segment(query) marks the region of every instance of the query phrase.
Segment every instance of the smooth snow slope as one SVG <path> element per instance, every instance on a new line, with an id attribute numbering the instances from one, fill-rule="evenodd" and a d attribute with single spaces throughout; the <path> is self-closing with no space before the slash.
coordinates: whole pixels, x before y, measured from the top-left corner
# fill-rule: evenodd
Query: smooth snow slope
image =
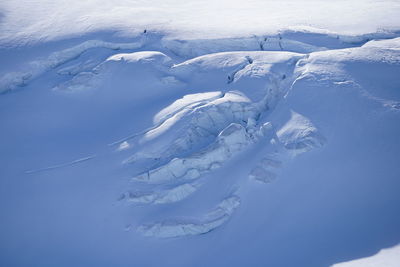
<path id="1" fill-rule="evenodd" d="M 338 0 L 334 1 L 314 0 L 295 1 L 291 0 L 253 0 L 249 1 L 229 0 L 204 0 L 196 1 L 154 0 L 150 1 L 136 0 L 105 1 L 97 0 L 81 1 L 77 0 L 65 1 L 41 0 L 3 0 L 0 4 L 0 43 L 11 45 L 63 38 L 67 35 L 78 35 L 91 32 L 108 30 L 113 31 L 119 31 L 124 34 L 140 33 L 145 29 L 161 32 L 173 37 L 198 39 L 209 38 L 217 38 L 237 36 L 241 37 L 256 34 L 275 33 L 281 29 L 286 29 L 290 27 L 308 29 L 316 28 L 344 34 L 359 34 L 384 30 L 398 29 L 400 25 L 398 17 L 400 10 L 400 3 L 395 0 Z"/>
<path id="2" fill-rule="evenodd" d="M 360 264 L 375 266 L 400 263 L 396 250 L 400 240 L 400 168 L 398 163 L 400 147 L 400 34 L 386 26 L 398 28 L 395 13 L 399 4 L 388 1 L 352 1 L 331 3 L 319 1 L 227 3 L 196 2 L 179 5 L 172 1 L 154 2 L 140 1 L 99 4 L 95 1 L 63 3 L 40 1 L 2 2 L 4 15 L 0 18 L 2 47 L 0 51 L 0 144 L 0 266 L 303 266 L 312 267 Z M 286 28 L 304 21 L 329 30 L 307 31 Z M 212 20 L 206 14 L 209 10 L 220 13 L 220 20 Z M 189 32 L 202 38 L 182 39 Z M 96 30 L 123 31 L 125 37 L 113 33 Z M 364 27 L 353 27 L 360 21 Z M 182 20 L 174 19 L 178 13 Z"/>

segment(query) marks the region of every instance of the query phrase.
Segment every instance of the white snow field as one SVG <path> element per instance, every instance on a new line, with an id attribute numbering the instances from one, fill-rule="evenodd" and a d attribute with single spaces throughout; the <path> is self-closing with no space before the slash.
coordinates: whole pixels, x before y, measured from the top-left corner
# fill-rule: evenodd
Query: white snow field
<path id="1" fill-rule="evenodd" d="M 398 266 L 399 248 L 399 246 L 397 246 L 392 248 L 379 251 L 378 253 L 372 256 L 365 258 L 359 259 L 352 261 L 343 263 L 335 264 L 334 267 L 370 267 L 379 266 L 394 267 Z"/>
<path id="2" fill-rule="evenodd" d="M 122 266 L 192 266 L 351 267 L 355 266 L 388 267 L 400 266 L 400 27 L 400 2 L 387 0 L 313 1 L 226 1 L 97 1 L 3 0 L 0 4 L 0 267 L 25 266 Z"/>

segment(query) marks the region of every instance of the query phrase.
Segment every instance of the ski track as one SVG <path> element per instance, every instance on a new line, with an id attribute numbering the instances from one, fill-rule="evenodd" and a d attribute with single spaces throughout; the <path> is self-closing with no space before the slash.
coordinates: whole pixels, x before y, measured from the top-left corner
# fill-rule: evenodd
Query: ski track
<path id="1" fill-rule="evenodd" d="M 43 168 L 30 170 L 25 171 L 26 174 L 30 174 L 42 172 L 57 169 L 71 166 L 88 161 L 96 157 L 96 155 L 92 155 L 90 156 L 89 156 L 81 158 L 68 162 L 55 165 Z"/>

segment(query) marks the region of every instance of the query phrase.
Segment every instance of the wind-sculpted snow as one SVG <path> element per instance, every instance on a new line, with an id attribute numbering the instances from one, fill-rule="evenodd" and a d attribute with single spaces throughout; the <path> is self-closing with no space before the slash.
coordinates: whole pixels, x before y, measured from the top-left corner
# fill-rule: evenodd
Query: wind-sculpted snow
<path id="1" fill-rule="evenodd" d="M 118 150 L 122 151 L 131 147 L 138 147 L 133 155 L 122 162 L 140 166 L 146 170 L 132 178 L 133 183 L 141 182 L 152 186 L 144 190 L 135 190 L 124 193 L 121 199 L 129 203 L 145 205 L 165 204 L 183 201 L 197 192 L 205 182 L 203 176 L 223 167 L 226 162 L 263 140 L 269 140 L 271 148 L 277 147 L 281 154 L 285 155 L 284 147 L 297 150 L 314 147 L 323 138 L 316 135 L 317 130 L 307 118 L 292 118 L 277 134 L 271 122 L 260 121 L 260 117 L 273 109 L 288 90 L 295 79 L 294 70 L 297 62 L 308 57 L 299 53 L 258 51 L 240 52 L 227 52 L 201 56 L 175 65 L 171 58 L 162 53 L 154 51 L 146 51 L 113 55 L 93 69 L 91 73 L 92 77 L 86 84 L 93 86 L 90 82 L 110 79 L 125 68 L 138 72 L 145 70 L 160 73 L 154 78 L 165 75 L 192 85 L 209 79 L 216 81 L 215 77 L 226 77 L 219 83 L 227 89 L 231 86 L 242 90 L 228 91 L 214 91 L 185 95 L 168 106 L 158 111 L 153 120 L 154 125 L 111 144 L 119 145 Z M 205 233 L 226 221 L 225 216 L 212 220 L 207 220 L 199 224 L 172 224 L 168 222 L 157 223 L 149 227 L 139 228 L 146 235 L 163 237 Z M 278 165 L 280 160 L 265 159 L 249 173 L 249 178 L 268 183 L 276 179 L 276 174 L 269 167 Z M 249 99 L 243 91 L 252 95 Z M 255 85 L 250 82 L 257 79 Z M 76 75 L 72 81 L 80 76 Z M 79 85 L 85 84 L 77 81 Z M 218 80 L 214 87 L 218 86 Z"/>
<path id="2" fill-rule="evenodd" d="M 55 90 L 73 91 L 85 91 L 98 88 L 103 83 L 112 81 L 118 75 L 122 75 L 123 77 L 130 76 L 130 72 L 136 72 L 136 74 L 139 78 L 139 72 L 143 73 L 142 77 L 143 81 L 147 76 L 151 79 L 155 77 L 159 78 L 158 83 L 162 85 L 166 85 L 169 83 L 179 83 L 177 80 L 170 76 L 163 75 L 168 72 L 168 71 L 172 64 L 172 59 L 160 52 L 156 51 L 143 51 L 139 52 L 114 54 L 92 68 L 86 71 L 79 72 L 69 80 L 56 86 Z"/>
<path id="3" fill-rule="evenodd" d="M 362 92 L 364 96 L 379 103 L 388 108 L 398 109 L 400 105 L 400 97 L 399 90 L 400 84 L 399 80 L 395 78 L 398 74 L 398 66 L 400 66 L 400 53 L 399 49 L 400 41 L 400 37 L 388 40 L 376 40 L 368 42 L 360 47 L 326 51 L 313 53 L 306 59 L 299 60 L 299 67 L 297 71 L 299 74 L 299 80 L 306 79 L 317 81 L 321 84 L 327 84 L 345 87 L 355 87 Z"/>
<path id="4" fill-rule="evenodd" d="M 276 170 L 281 167 L 282 162 L 276 159 L 268 157 L 269 158 L 264 158 L 250 171 L 249 176 L 250 179 L 253 179 L 263 183 L 270 183 L 274 181 L 277 177 Z"/>
<path id="5" fill-rule="evenodd" d="M 246 52 L 240 51 L 238 52 L 226 52 L 210 54 L 193 58 L 176 65 L 173 67 L 173 71 L 178 75 L 184 77 L 185 73 L 195 72 L 201 70 L 203 75 L 212 74 L 208 72 L 214 71 L 223 72 L 221 71 L 231 72 L 237 69 L 254 64 L 258 65 L 259 69 L 262 65 L 264 68 L 263 76 L 270 74 L 269 71 L 275 68 L 280 69 L 287 68 L 297 60 L 305 55 L 302 54 L 284 51 L 285 52 L 267 51 L 250 51 Z"/>
<path id="6" fill-rule="evenodd" d="M 197 182 L 195 183 L 187 183 L 181 184 L 177 186 L 173 186 L 167 189 L 150 192 L 129 192 L 122 195 L 120 200 L 125 200 L 130 203 L 139 204 L 163 204 L 172 203 L 180 201 L 184 199 L 196 191 L 201 184 Z"/>
<path id="7" fill-rule="evenodd" d="M 307 151 L 315 147 L 319 147 L 323 145 L 324 139 L 315 126 L 308 119 L 301 115 L 293 111 L 291 111 L 290 119 L 286 123 L 277 133 L 279 139 L 284 145 L 287 149 L 301 151 Z"/>
<path id="8" fill-rule="evenodd" d="M 169 160 L 173 158 L 195 150 L 205 146 L 211 140 L 218 136 L 222 130 L 230 124 L 235 122 L 242 123 L 246 123 L 248 119 L 257 117 L 260 111 L 247 97 L 237 92 L 227 92 L 220 97 L 204 103 L 200 103 L 196 101 L 182 109 L 180 109 L 165 117 L 165 120 L 156 127 L 145 133 L 142 142 L 146 142 L 153 141 L 146 148 L 130 158 L 126 162 L 134 162 L 139 158 L 147 157 L 148 158 L 157 158 L 165 160 Z M 170 106 L 165 109 L 171 109 Z"/>
<path id="9" fill-rule="evenodd" d="M 159 124 L 164 122 L 171 117 L 181 111 L 189 107 L 194 107 L 203 105 L 223 96 L 222 92 L 216 91 L 218 92 L 210 92 L 186 95 L 182 98 L 177 100 L 173 103 L 156 114 L 154 118 L 154 123 Z"/>
<path id="10" fill-rule="evenodd" d="M 27 259 L 20 266 L 68 265 L 79 266 L 70 255 L 91 248 L 83 257 L 94 255 L 100 265 L 121 261 L 121 266 L 285 266 L 326 266 L 376 251 L 399 241 L 399 170 L 398 166 L 400 97 L 399 91 L 400 47 L 398 33 L 384 31 L 374 34 L 348 35 L 323 31 L 315 32 L 283 30 L 274 35 L 259 33 L 245 37 L 185 40 L 142 29 L 141 34 L 133 38 L 117 37 L 127 43 L 87 40 L 78 36 L 71 43 L 82 43 L 67 50 L 63 39 L 34 49 L 50 48 L 46 55 L 32 62 L 35 51 L 27 53 L 26 62 L 14 55 L 19 51 L 11 51 L 7 57 L 22 61 L 10 68 L 22 71 L 3 75 L 0 84 L 2 93 L 25 85 L 25 89 L 0 96 L 1 193 L 3 218 L 0 245 L 4 256 L 10 251 L 20 256 L 19 244 L 27 244 Z M 49 257 L 42 261 L 28 255 L 45 255 Z M 149 260 L 149 251 L 158 256 Z M 57 251 L 61 246 L 67 253 Z M 14 266 L 10 260 L 5 266 Z"/>
<path id="11" fill-rule="evenodd" d="M 112 56 L 107 59 L 106 62 L 120 61 L 128 63 L 135 63 L 150 64 L 156 68 L 160 68 L 162 70 L 166 70 L 166 68 L 171 66 L 172 62 L 171 58 L 160 52 L 156 51 L 143 51 L 141 52 L 118 54 Z M 99 66 L 96 70 L 96 71 L 100 71 L 98 69 L 102 66 Z"/>
<path id="12" fill-rule="evenodd" d="M 126 166 L 140 172 L 131 179 L 133 183 L 148 184 L 146 188 L 138 187 L 123 194 L 119 199 L 130 204 L 145 205 L 165 205 L 184 201 L 194 194 L 207 182 L 203 177 L 207 174 L 214 172 L 258 143 L 267 143 L 273 153 L 267 154 L 249 173 L 249 179 L 269 183 L 275 180 L 281 164 L 289 150 L 298 152 L 321 146 L 325 141 L 311 121 L 295 112 L 278 131 L 267 116 L 283 98 L 297 78 L 305 74 L 296 71 L 296 66 L 309 59 L 309 55 L 287 51 L 307 53 L 326 49 L 279 37 L 254 37 L 246 39 L 178 42 L 164 38 L 161 44 L 174 57 L 158 51 L 139 51 L 113 54 L 101 61 L 92 60 L 80 61 L 79 56 L 90 48 L 99 47 L 118 49 L 138 49 L 142 44 L 118 44 L 94 41 L 87 42 L 70 49 L 54 53 L 46 60 L 41 60 L 31 72 L 36 77 L 51 69 L 57 69 L 57 74 L 66 76 L 64 80 L 54 87 L 55 91 L 77 94 L 84 92 L 101 92 L 105 96 L 113 97 L 110 87 L 121 86 L 126 87 L 124 93 L 130 96 L 137 103 L 147 94 L 152 97 L 159 90 L 189 85 L 199 93 L 187 94 L 157 112 L 153 117 L 152 126 L 114 142 L 110 146 L 118 145 L 118 153 L 134 151 L 133 155 L 122 161 Z M 195 221 L 172 223 L 168 220 L 140 227 L 139 231 L 148 236 L 163 237 L 174 237 L 207 233 L 227 221 L 239 203 L 238 196 L 224 201 L 214 211 Z M 129 92 L 129 84 L 123 83 L 130 80 L 136 83 L 137 91 Z M 177 55 L 184 58 L 195 57 L 179 63 L 174 60 Z M 255 51 L 221 52 L 232 50 L 259 50 Z M 71 65 L 62 65 L 77 58 Z"/>
<path id="13" fill-rule="evenodd" d="M 319 47 L 289 39 L 283 38 L 280 36 L 256 36 L 249 38 L 237 38 L 202 40 L 188 40 L 184 41 L 171 39 L 163 39 L 161 44 L 175 54 L 187 58 L 192 58 L 200 56 L 219 52 L 234 51 L 286 51 L 304 53 L 308 53 L 316 51 L 325 50 L 325 47 Z"/>
<path id="14" fill-rule="evenodd" d="M 154 126 L 120 141 L 135 143 L 133 138 L 141 136 L 139 142 L 141 148 L 132 156 L 123 162 L 135 165 L 146 160 L 153 160 L 145 171 L 133 177 L 133 181 L 154 185 L 151 191 L 131 191 L 123 196 L 129 203 L 146 204 L 165 204 L 183 201 L 198 190 L 205 182 L 201 177 L 222 167 L 233 158 L 253 145 L 266 140 L 272 150 L 276 150 L 274 157 L 265 157 L 249 174 L 249 178 L 266 183 L 272 182 L 278 176 L 274 171 L 281 166 L 281 161 L 275 158 L 285 158 L 290 150 L 296 150 L 295 154 L 322 145 L 325 141 L 310 120 L 296 113 L 277 131 L 270 122 L 261 122 L 260 117 L 271 111 L 288 90 L 295 77 L 293 73 L 297 60 L 306 58 L 304 55 L 284 52 L 231 52 L 202 56 L 173 66 L 170 73 L 177 76 L 182 80 L 188 77 L 195 80 L 191 74 L 212 75 L 221 71 L 230 73 L 228 84 L 236 82 L 244 77 L 262 79 L 267 88 L 262 88 L 258 98 L 250 99 L 241 91 L 210 92 L 186 95 L 160 111 L 154 117 Z M 139 231 L 149 236 L 164 237 L 175 237 L 185 235 L 202 234 L 225 222 L 225 215 L 215 220 L 206 220 L 201 223 L 171 223 L 167 221 L 140 227 Z M 163 189 L 158 185 L 169 185 Z"/>
<path id="15" fill-rule="evenodd" d="M 245 128 L 239 124 L 232 123 L 222 130 L 220 134 L 217 136 L 217 140 L 204 150 L 194 154 L 189 157 L 181 158 L 175 158 L 168 163 L 156 169 L 151 170 L 134 178 L 136 180 L 151 183 L 156 183 L 172 181 L 178 179 L 194 179 L 199 177 L 202 173 L 213 170 L 219 167 L 228 159 L 248 145 L 251 141 L 251 137 L 247 133 Z"/>
<path id="16" fill-rule="evenodd" d="M 91 40 L 80 44 L 74 47 L 70 48 L 60 51 L 52 53 L 47 59 L 41 59 L 28 63 L 27 71 L 8 73 L 0 80 L 0 93 L 6 92 L 15 89 L 19 87 L 24 86 L 31 80 L 38 77 L 44 73 L 61 65 L 77 57 L 87 50 L 95 48 L 106 48 L 115 50 L 122 49 L 135 49 L 139 48 L 143 45 L 139 42 L 133 43 L 114 43 L 97 40 Z M 77 71 L 73 70 L 72 69 L 71 74 L 76 74 Z"/>
<path id="17" fill-rule="evenodd" d="M 140 226 L 138 231 L 143 233 L 145 236 L 149 236 L 165 238 L 179 237 L 186 236 L 204 234 L 209 232 L 215 229 L 220 226 L 228 220 L 232 215 L 235 210 L 240 204 L 240 198 L 236 196 L 232 196 L 223 200 L 216 208 L 200 218 L 192 219 L 193 220 L 188 219 L 184 221 L 168 221 Z"/>
<path id="18" fill-rule="evenodd" d="M 293 80 L 293 71 L 297 61 L 307 56 L 302 54 L 289 52 L 265 51 L 250 51 L 246 52 L 226 52 L 207 55 L 194 58 L 175 65 L 171 68 L 171 73 L 184 82 L 189 76 L 191 83 L 194 88 L 212 89 L 207 81 L 214 80 L 213 86 L 220 88 L 231 88 L 243 92 L 253 101 L 259 101 L 267 97 L 271 98 L 272 96 L 283 88 L 288 88 Z M 268 92 L 272 90 L 275 92 Z"/>

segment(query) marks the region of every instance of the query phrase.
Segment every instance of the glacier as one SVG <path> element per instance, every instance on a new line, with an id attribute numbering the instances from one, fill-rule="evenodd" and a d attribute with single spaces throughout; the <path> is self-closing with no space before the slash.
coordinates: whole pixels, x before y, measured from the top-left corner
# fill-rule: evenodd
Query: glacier
<path id="1" fill-rule="evenodd" d="M 398 163 L 400 147 L 400 24 L 398 18 L 399 2 L 390 0 L 379 1 L 359 0 L 328 2 L 319 0 L 307 1 L 189 1 L 183 3 L 173 0 L 102 2 L 97 0 L 61 2 L 48 1 L 6 0 L 0 3 L 0 210 L 0 266 L 308 266 L 398 266 L 400 234 L 400 168 Z"/>

